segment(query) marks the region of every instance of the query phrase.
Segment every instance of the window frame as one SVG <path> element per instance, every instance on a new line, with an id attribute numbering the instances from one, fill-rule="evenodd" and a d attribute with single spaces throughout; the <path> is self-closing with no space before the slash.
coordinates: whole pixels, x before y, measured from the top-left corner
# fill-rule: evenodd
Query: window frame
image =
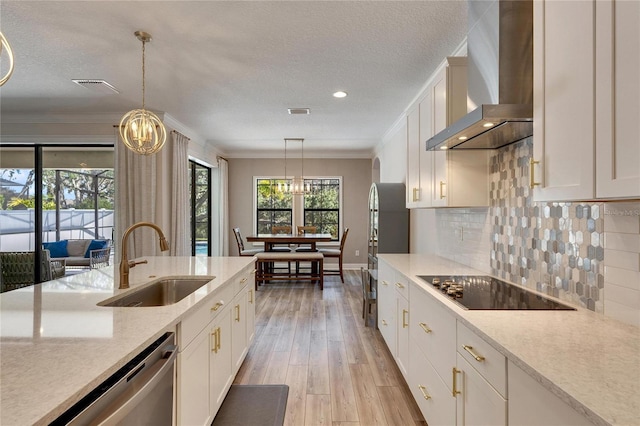
<path id="1" fill-rule="evenodd" d="M 343 227 L 343 204 L 344 182 L 342 176 L 310 176 L 306 175 L 304 180 L 316 180 L 321 179 L 326 180 L 330 179 L 339 181 L 339 197 L 338 220 L 338 232 L 337 239 L 326 244 L 330 246 L 335 246 L 339 245 Z M 252 195 L 252 209 L 253 213 L 252 222 L 252 233 L 257 235 L 257 221 L 258 217 L 257 194 L 258 180 L 285 180 L 284 176 L 280 175 L 264 175 L 262 176 L 253 176 Z M 296 229 L 297 225 L 304 226 L 304 200 L 302 195 L 294 195 L 292 206 L 292 229 Z M 261 245 L 261 243 L 253 243 L 255 247 Z"/>
<path id="2" fill-rule="evenodd" d="M 196 173 L 197 169 L 202 169 L 206 170 L 207 176 L 207 219 L 207 255 L 209 258 L 212 254 L 212 248 L 213 244 L 212 237 L 212 212 L 213 208 L 212 203 L 212 168 L 202 163 L 191 158 L 189 159 L 190 184 L 189 182 L 190 192 L 189 196 L 190 202 L 189 208 L 190 216 L 190 229 L 191 255 L 196 257 L 196 238 L 195 205 L 196 193 L 195 189 L 196 185 Z"/>

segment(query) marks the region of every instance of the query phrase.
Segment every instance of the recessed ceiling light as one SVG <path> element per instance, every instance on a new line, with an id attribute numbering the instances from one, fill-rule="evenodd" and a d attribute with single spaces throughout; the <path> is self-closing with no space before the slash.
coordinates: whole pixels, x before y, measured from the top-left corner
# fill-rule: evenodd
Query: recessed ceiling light
<path id="1" fill-rule="evenodd" d="M 347 92 L 342 91 L 338 91 L 334 93 L 333 92 L 333 96 L 337 98 L 343 98 L 347 96 L 348 95 Z"/>
<path id="2" fill-rule="evenodd" d="M 310 114 L 310 109 L 308 108 L 288 108 L 288 113 L 291 115 L 297 115 L 299 114 L 306 115 Z"/>
<path id="3" fill-rule="evenodd" d="M 440 150 L 446 150 L 449 148 L 446 146 L 442 146 L 441 145 Z"/>
<path id="4" fill-rule="evenodd" d="M 467 139 L 467 137 L 465 136 L 461 136 L 457 138 L 459 139 L 457 140 L 463 141 Z"/>
<path id="5" fill-rule="evenodd" d="M 488 122 L 486 123 L 485 124 L 484 122 L 483 127 L 488 128 L 494 126 L 494 123 Z"/>

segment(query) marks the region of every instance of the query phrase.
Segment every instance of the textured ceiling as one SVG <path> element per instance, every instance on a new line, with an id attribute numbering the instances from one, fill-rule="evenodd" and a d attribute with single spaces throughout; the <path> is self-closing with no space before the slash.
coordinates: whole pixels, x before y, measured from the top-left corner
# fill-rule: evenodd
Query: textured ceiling
<path id="1" fill-rule="evenodd" d="M 101 114 L 117 116 L 141 105 L 141 44 L 132 33 L 138 29 L 152 33 L 153 41 L 146 48 L 146 107 L 154 111 L 167 113 L 224 154 L 235 156 L 272 149 L 282 150 L 284 137 L 305 137 L 305 151 L 346 156 L 369 153 L 415 97 L 437 65 L 463 41 L 466 31 L 466 1 L 445 1 L 87 1 L 1 1 L 0 6 L 0 27 L 16 53 L 16 68 L 13 76 L 0 90 L 0 112 L 6 117 L 27 113 L 72 116 L 76 114 Z M 74 84 L 71 79 L 105 79 L 119 90 L 120 94 L 102 95 Z M 287 115 L 288 107 L 309 107 L 312 115 Z M 344 99 L 333 99 L 332 92 L 345 89 L 350 95 Z"/>

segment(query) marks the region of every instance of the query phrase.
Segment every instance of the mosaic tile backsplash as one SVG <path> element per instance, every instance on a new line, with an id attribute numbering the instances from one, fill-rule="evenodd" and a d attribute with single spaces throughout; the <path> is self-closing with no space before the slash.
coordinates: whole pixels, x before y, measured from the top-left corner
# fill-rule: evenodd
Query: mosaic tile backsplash
<path id="1" fill-rule="evenodd" d="M 532 155 L 532 140 L 530 138 L 499 150 L 490 160 L 490 198 L 491 242 L 490 265 L 494 275 L 601 313 L 604 309 L 603 301 L 604 283 L 603 271 L 604 249 L 604 203 L 534 203 L 529 184 L 529 160 Z"/>

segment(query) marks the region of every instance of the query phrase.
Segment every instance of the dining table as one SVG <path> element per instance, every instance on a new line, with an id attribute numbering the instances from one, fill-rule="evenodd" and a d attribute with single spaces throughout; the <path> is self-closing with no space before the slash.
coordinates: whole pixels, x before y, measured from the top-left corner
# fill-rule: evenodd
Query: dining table
<path id="1" fill-rule="evenodd" d="M 316 243 L 321 242 L 328 242 L 332 241 L 332 235 L 328 233 L 307 233 L 299 235 L 295 234 L 285 234 L 280 233 L 276 234 L 263 234 L 251 235 L 246 237 L 247 242 L 263 242 L 265 251 L 272 251 L 274 245 L 279 244 L 302 244 L 310 246 L 310 251 L 316 251 Z"/>

